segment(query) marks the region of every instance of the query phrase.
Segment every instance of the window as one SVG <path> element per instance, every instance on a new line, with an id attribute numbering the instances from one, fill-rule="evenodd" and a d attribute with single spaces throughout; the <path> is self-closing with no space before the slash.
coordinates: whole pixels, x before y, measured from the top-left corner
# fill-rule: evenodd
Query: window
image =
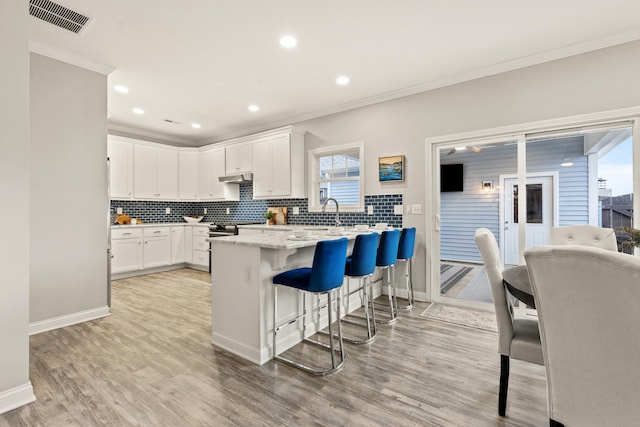
<path id="1" fill-rule="evenodd" d="M 360 142 L 345 145 L 319 148 L 309 151 L 309 212 L 316 212 L 321 211 L 323 204 L 330 198 L 337 200 L 341 211 L 364 212 L 364 194 L 363 177 L 361 172 L 364 156 L 364 143 Z M 332 202 L 327 209 L 335 211 L 335 206 Z"/>

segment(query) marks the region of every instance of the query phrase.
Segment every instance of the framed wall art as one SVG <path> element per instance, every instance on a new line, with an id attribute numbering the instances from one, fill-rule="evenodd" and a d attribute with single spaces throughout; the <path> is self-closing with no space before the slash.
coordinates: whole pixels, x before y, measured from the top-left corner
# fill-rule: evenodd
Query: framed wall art
<path id="1" fill-rule="evenodd" d="M 397 155 L 393 156 L 379 157 L 379 181 L 383 182 L 404 181 L 405 177 L 405 160 L 404 155 Z"/>

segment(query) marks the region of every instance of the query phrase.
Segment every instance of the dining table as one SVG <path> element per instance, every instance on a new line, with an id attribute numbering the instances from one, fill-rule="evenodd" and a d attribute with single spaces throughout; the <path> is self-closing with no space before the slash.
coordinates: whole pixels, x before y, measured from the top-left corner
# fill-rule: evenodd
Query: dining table
<path id="1" fill-rule="evenodd" d="M 503 282 L 512 295 L 530 307 L 535 308 L 535 303 L 532 290 L 527 267 L 526 265 L 517 266 L 508 268 L 503 271 Z"/>

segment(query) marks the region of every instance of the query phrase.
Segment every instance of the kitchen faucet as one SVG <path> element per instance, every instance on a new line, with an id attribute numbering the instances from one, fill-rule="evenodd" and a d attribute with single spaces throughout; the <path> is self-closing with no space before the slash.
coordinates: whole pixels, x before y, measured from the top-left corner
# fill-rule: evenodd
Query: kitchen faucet
<path id="1" fill-rule="evenodd" d="M 322 210 L 323 214 L 326 210 L 326 207 L 329 201 L 333 201 L 335 203 L 336 207 L 336 214 L 335 221 L 336 227 L 340 227 L 341 226 L 341 222 L 339 219 L 339 206 L 338 201 L 334 198 L 330 198 L 332 197 L 326 199 L 322 207 Z"/>

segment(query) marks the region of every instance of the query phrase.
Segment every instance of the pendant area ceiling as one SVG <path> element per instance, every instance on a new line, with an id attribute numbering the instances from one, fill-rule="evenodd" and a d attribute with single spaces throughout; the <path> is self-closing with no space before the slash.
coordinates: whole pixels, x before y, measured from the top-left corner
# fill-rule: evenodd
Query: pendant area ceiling
<path id="1" fill-rule="evenodd" d="M 90 18 L 78 34 L 31 16 L 30 21 L 30 48 L 34 52 L 108 74 L 108 128 L 196 146 L 440 87 L 475 78 L 640 39 L 640 2 L 636 0 L 585 1 L 575 0 L 526 2 L 509 0 L 465 0 L 447 1 L 425 0 L 334 0 L 312 1 L 288 0 L 136 0 L 62 0 L 54 2 Z M 282 35 L 293 35 L 298 41 L 294 48 L 284 48 L 278 43 Z M 336 83 L 338 76 L 347 76 L 351 82 L 343 86 Z M 113 90 L 117 84 L 128 87 L 126 94 Z M 134 114 L 133 108 L 141 108 L 145 114 Z M 260 107 L 258 111 L 249 111 L 250 104 Z"/>

